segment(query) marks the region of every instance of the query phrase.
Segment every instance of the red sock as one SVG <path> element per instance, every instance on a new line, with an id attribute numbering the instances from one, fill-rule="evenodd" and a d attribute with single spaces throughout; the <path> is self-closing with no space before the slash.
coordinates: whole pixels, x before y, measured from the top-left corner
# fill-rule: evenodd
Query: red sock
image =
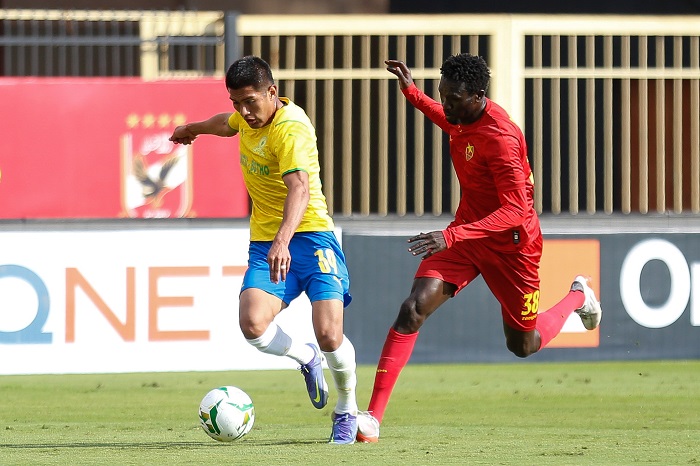
<path id="1" fill-rule="evenodd" d="M 565 322 L 574 310 L 581 308 L 585 301 L 584 293 L 580 291 L 570 291 L 561 301 L 548 310 L 538 315 L 536 323 L 536 330 L 539 332 L 541 341 L 540 349 L 545 347 L 551 340 L 559 334 Z"/>
<path id="2" fill-rule="evenodd" d="M 407 363 L 412 353 L 419 332 L 408 334 L 401 334 L 391 328 L 388 334 L 383 348 L 381 353 L 376 372 L 373 390 L 368 409 L 377 420 L 381 423 L 386 408 L 393 389 L 400 374 L 400 373 Z"/>

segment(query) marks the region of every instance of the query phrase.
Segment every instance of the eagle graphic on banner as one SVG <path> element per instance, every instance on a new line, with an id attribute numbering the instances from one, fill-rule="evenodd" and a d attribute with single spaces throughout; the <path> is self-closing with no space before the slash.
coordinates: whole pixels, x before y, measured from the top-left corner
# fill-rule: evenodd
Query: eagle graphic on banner
<path id="1" fill-rule="evenodd" d="M 162 199 L 169 189 L 167 182 L 168 176 L 172 170 L 179 162 L 180 158 L 175 155 L 169 155 L 162 163 L 155 176 L 151 176 L 143 156 L 134 156 L 132 164 L 132 170 L 133 176 L 142 184 L 142 194 L 144 198 L 148 203 L 152 203 L 157 207 L 162 204 Z"/>
<path id="2" fill-rule="evenodd" d="M 169 139 L 172 130 L 168 128 L 174 120 L 162 114 L 158 119 L 151 115 L 140 117 L 131 114 L 127 120 L 130 130 L 121 136 L 122 154 L 122 215 L 135 218 L 174 218 L 191 216 L 192 192 L 192 159 L 191 146 L 174 145 Z"/>

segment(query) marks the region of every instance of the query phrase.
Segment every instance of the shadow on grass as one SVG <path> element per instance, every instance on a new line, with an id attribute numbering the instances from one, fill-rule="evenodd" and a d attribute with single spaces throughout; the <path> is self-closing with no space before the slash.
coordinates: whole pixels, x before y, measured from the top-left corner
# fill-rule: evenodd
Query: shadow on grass
<path id="1" fill-rule="evenodd" d="M 218 442 L 214 443 L 206 442 L 99 442 L 50 443 L 42 443 L 0 444 L 0 449 L 6 448 L 11 449 L 66 449 L 89 448 L 106 448 L 127 449 L 131 448 L 159 450 L 192 448 L 224 448 L 230 445 L 237 445 L 246 444 L 252 446 L 296 445 L 310 445 L 324 443 L 326 442 L 307 440 L 285 440 L 274 441 L 259 441 L 249 440 L 233 442 Z"/>

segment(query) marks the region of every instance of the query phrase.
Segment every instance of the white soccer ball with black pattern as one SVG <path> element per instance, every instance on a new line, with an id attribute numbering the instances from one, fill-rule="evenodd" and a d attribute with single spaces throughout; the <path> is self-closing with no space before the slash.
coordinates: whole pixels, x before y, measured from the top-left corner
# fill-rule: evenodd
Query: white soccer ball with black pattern
<path id="1" fill-rule="evenodd" d="M 213 439 L 223 442 L 229 442 L 239 439 L 248 433 L 253 427 L 255 418 L 253 402 L 246 392 L 234 386 L 222 386 L 208 392 L 201 401 L 199 409 L 200 424 L 205 432 Z"/>

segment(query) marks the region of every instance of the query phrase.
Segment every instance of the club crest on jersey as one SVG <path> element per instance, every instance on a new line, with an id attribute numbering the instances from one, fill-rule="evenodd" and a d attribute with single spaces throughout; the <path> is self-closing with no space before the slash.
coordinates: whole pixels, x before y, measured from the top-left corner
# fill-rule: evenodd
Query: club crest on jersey
<path id="1" fill-rule="evenodd" d="M 474 155 L 474 147 L 472 144 L 468 143 L 467 144 L 465 151 L 465 155 L 466 161 L 467 161 L 471 160 Z"/>
<path id="2" fill-rule="evenodd" d="M 175 126 L 183 124 L 185 120 L 184 115 L 138 115 L 132 114 L 127 117 L 126 121 L 128 129 L 121 137 L 121 197 L 122 211 L 121 216 L 135 218 L 175 218 L 191 216 L 190 210 L 192 205 L 192 145 L 175 145 L 169 139 Z"/>

